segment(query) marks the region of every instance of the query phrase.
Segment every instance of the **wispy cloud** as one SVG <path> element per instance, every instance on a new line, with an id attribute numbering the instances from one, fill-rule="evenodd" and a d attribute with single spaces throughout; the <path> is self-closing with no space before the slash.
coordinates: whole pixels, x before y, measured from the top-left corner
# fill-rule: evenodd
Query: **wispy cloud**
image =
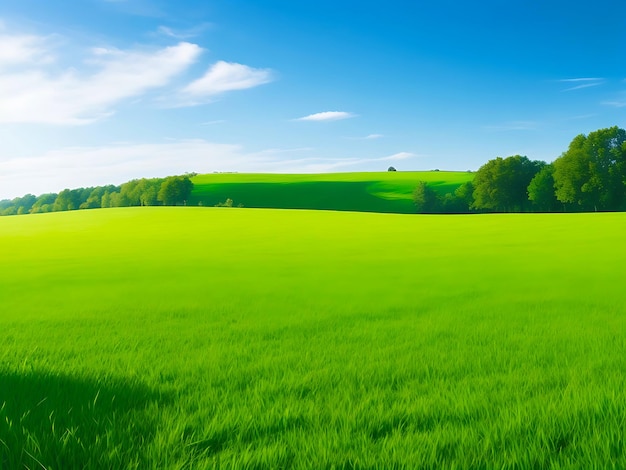
<path id="1" fill-rule="evenodd" d="M 604 78 L 583 77 L 585 78 L 571 78 L 558 80 L 558 82 L 572 84 L 573 86 L 567 88 L 562 90 L 564 92 L 577 90 L 587 88 L 598 86 L 604 83 Z"/>
<path id="2" fill-rule="evenodd" d="M 0 198 L 17 196 L 29 192 L 37 194 L 48 192 L 56 192 L 67 187 L 70 188 L 109 184 L 118 184 L 134 178 L 164 176 L 192 171 L 209 172 L 214 170 L 221 171 L 239 167 L 242 158 L 240 146 L 213 143 L 202 140 L 190 140 L 151 144 L 136 144 L 128 143 L 114 144 L 98 147 L 71 147 L 47 152 L 41 155 L 25 158 L 0 160 Z"/>
<path id="3" fill-rule="evenodd" d="M 624 100 L 619 100 L 605 101 L 600 104 L 619 108 L 626 107 L 626 99 L 622 99 Z"/>
<path id="4" fill-rule="evenodd" d="M 50 50 L 49 44 L 49 38 L 41 37 L 33 35 L 16 35 L 0 34 L 0 67 L 10 65 L 25 64 L 48 63 L 53 61 L 54 57 Z M 2 29 L 0 24 L 0 30 Z"/>
<path id="5" fill-rule="evenodd" d="M 203 51 L 198 45 L 183 41 L 171 46 L 162 48 L 139 47 L 125 50 L 104 47 L 84 48 L 85 56 L 81 63 L 74 60 L 62 69 L 63 57 L 56 57 L 56 53 L 63 51 L 58 46 L 60 39 L 54 36 L 45 36 L 14 34 L 2 31 L 0 35 L 0 123 L 40 123 L 60 125 L 79 125 L 88 124 L 114 114 L 116 106 L 126 100 L 136 100 L 150 91 L 159 90 L 159 96 L 155 99 L 162 102 L 173 101 L 175 106 L 190 106 L 208 102 L 214 96 L 225 92 L 251 88 L 274 80 L 274 73 L 268 69 L 257 69 L 242 64 L 220 61 L 212 65 L 204 75 L 178 91 L 174 87 L 176 78 L 197 62 Z"/>
<path id="6" fill-rule="evenodd" d="M 157 32 L 162 35 L 180 40 L 187 40 L 196 37 L 200 35 L 208 29 L 212 27 L 212 23 L 206 22 L 194 27 L 181 30 L 166 26 L 162 25 L 158 27 Z"/>
<path id="7" fill-rule="evenodd" d="M 561 79 L 558 81 L 563 82 L 583 82 L 596 81 L 603 80 L 603 78 L 597 77 L 585 77 L 581 78 L 575 78 Z"/>
<path id="8" fill-rule="evenodd" d="M 313 114 L 299 118 L 295 119 L 297 121 L 314 121 L 318 122 L 323 121 L 330 121 L 341 120 L 356 117 L 354 113 L 339 111 L 327 111 Z"/>
<path id="9" fill-rule="evenodd" d="M 355 137 L 350 137 L 346 136 L 345 138 L 351 140 L 363 141 L 364 140 L 376 140 L 385 137 L 384 135 L 380 134 L 368 134 L 370 135 Z"/>
<path id="10" fill-rule="evenodd" d="M 47 67 L 49 48 L 48 41 L 44 37 L 4 36 L 4 44 L 16 44 L 17 48 L 10 52 L 4 52 L 0 64 L 19 61 L 22 66 L 18 69 L 11 69 L 0 74 L 0 123 L 44 123 L 66 125 L 86 124 L 113 113 L 113 106 L 122 100 L 139 96 L 151 89 L 163 87 L 197 60 L 201 52 L 201 47 L 184 41 L 177 45 L 155 50 L 123 50 L 100 48 L 93 49 L 85 62 L 58 73 Z M 6 48 L 0 43 L 0 51 Z"/>
<path id="11" fill-rule="evenodd" d="M 609 99 L 601 102 L 602 105 L 617 108 L 621 108 L 626 107 L 626 91 L 622 91 L 614 94 L 612 99 Z"/>
<path id="12" fill-rule="evenodd" d="M 416 154 L 409 152 L 400 152 L 389 156 L 381 158 L 380 160 L 386 161 L 387 160 L 404 160 L 412 158 L 417 156 Z"/>
<path id="13" fill-rule="evenodd" d="M 490 131 L 525 131 L 534 130 L 538 128 L 539 123 L 532 121 L 511 121 L 513 122 L 508 122 L 498 125 L 493 125 L 483 126 L 483 129 Z"/>
<path id="14" fill-rule="evenodd" d="M 596 116 L 598 115 L 594 113 L 590 113 L 588 114 L 576 115 L 567 117 L 563 120 L 569 121 L 576 120 L 582 120 L 591 118 Z"/>
<path id="15" fill-rule="evenodd" d="M 274 171 L 285 173 L 310 173 L 331 172 L 339 169 L 366 165 L 376 164 L 379 162 L 404 160 L 419 156 L 409 152 L 400 152 L 393 155 L 383 157 L 365 158 L 306 158 L 289 160 L 280 162 L 280 168 Z"/>
<path id="16" fill-rule="evenodd" d="M 203 77 L 194 81 L 180 91 L 185 95 L 196 98 L 205 98 L 214 96 L 228 91 L 248 89 L 264 84 L 268 83 L 274 80 L 274 73 L 269 69 L 262 69 L 254 68 L 241 64 L 222 61 L 218 61 L 210 67 Z"/>

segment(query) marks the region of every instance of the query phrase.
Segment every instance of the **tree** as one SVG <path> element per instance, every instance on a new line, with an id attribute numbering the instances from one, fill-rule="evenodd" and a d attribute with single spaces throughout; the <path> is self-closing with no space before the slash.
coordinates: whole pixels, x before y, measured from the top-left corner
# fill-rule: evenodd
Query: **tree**
<path id="1" fill-rule="evenodd" d="M 558 211 L 560 207 L 560 203 L 556 197 L 553 177 L 554 167 L 552 164 L 548 164 L 541 169 L 533 178 L 529 184 L 528 189 L 528 195 L 529 199 L 532 203 L 534 210 L 541 212 L 551 212 Z"/>
<path id="2" fill-rule="evenodd" d="M 59 193 L 53 204 L 53 211 L 65 211 L 69 210 L 74 209 L 73 204 L 71 192 L 69 189 L 65 189 Z"/>
<path id="3" fill-rule="evenodd" d="M 173 176 L 165 179 L 161 185 L 158 195 L 158 200 L 162 202 L 165 205 L 170 205 L 185 204 L 189 197 L 193 188 L 193 184 L 188 176 Z"/>
<path id="4" fill-rule="evenodd" d="M 139 184 L 140 180 L 135 179 L 122 184 L 120 188 L 120 204 L 125 207 L 130 206 L 139 206 L 141 203 L 140 199 L 140 195 Z"/>
<path id="5" fill-rule="evenodd" d="M 94 188 L 93 187 L 91 192 L 85 201 L 79 207 L 79 209 L 87 209 L 100 208 L 101 206 L 102 197 L 104 193 L 105 189 L 104 187 L 98 187 Z"/>
<path id="6" fill-rule="evenodd" d="M 113 185 L 108 185 L 103 187 L 102 186 L 103 192 L 101 198 L 100 207 L 105 208 L 116 207 L 111 204 L 111 193 L 117 193 L 121 188 Z"/>
<path id="7" fill-rule="evenodd" d="M 587 136 L 580 134 L 573 139 L 567 151 L 554 161 L 554 177 L 557 199 L 562 202 L 571 204 L 582 210 L 616 210 L 623 209 L 625 200 L 626 164 L 626 131 L 615 126 L 610 128 L 599 130 L 591 133 Z"/>
<path id="8" fill-rule="evenodd" d="M 40 213 L 49 212 L 52 210 L 52 206 L 57 197 L 57 193 L 47 193 L 39 196 L 33 205 L 30 212 L 33 213 Z"/>
<path id="9" fill-rule="evenodd" d="M 462 212 L 469 212 L 474 200 L 473 195 L 474 187 L 471 181 L 469 181 L 462 184 L 455 190 L 454 195 L 459 202 L 459 206 L 463 208 Z"/>
<path id="10" fill-rule="evenodd" d="M 391 166 L 390 166 L 387 171 L 391 172 L 395 172 L 396 171 L 395 167 Z"/>
<path id="11" fill-rule="evenodd" d="M 144 179 L 140 180 L 138 187 L 139 195 L 140 202 L 142 206 L 153 206 L 158 204 L 158 195 L 162 181 L 162 179 L 153 178 L 155 179 Z"/>
<path id="12" fill-rule="evenodd" d="M 66 211 L 79 209 L 80 205 L 85 202 L 91 192 L 91 188 L 80 188 L 72 190 L 66 189 L 59 193 L 53 205 L 53 211 Z"/>
<path id="13" fill-rule="evenodd" d="M 474 187 L 472 209 L 482 209 L 499 212 L 523 212 L 528 205 L 527 187 L 534 176 L 545 164 L 544 162 L 532 161 L 524 156 L 515 155 L 504 159 L 500 157 L 489 161 L 478 169 L 472 182 Z"/>
<path id="14" fill-rule="evenodd" d="M 413 193 L 413 200 L 418 213 L 436 213 L 441 211 L 441 201 L 436 191 L 431 188 L 425 181 L 419 181 Z"/>
<path id="15" fill-rule="evenodd" d="M 25 214 L 30 212 L 33 206 L 37 200 L 37 197 L 31 194 L 27 194 L 20 198 L 16 198 L 11 201 L 12 205 L 17 208 L 17 214 Z"/>
<path id="16" fill-rule="evenodd" d="M 114 208 L 119 207 L 123 207 L 121 198 L 120 193 L 121 192 L 114 191 L 109 193 L 109 203 L 108 207 Z"/>

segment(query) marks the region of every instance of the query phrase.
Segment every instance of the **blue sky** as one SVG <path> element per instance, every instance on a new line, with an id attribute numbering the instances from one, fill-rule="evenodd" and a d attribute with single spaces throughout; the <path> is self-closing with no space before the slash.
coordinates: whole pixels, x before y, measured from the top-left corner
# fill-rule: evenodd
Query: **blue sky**
<path id="1" fill-rule="evenodd" d="M 7 0 L 0 5 L 0 198 L 45 192 L 195 171 L 286 172 L 385 171 L 390 164 L 401 170 L 474 170 L 491 158 L 518 154 L 550 162 L 560 155 L 576 135 L 615 125 L 625 128 L 626 98 L 626 1 L 567 2 L 558 0 L 409 1 L 179 0 Z"/>

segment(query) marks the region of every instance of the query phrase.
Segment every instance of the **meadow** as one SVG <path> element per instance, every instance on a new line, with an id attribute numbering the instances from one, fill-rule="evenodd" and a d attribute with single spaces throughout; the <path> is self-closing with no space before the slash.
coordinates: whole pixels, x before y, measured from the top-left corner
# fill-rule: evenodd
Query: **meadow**
<path id="1" fill-rule="evenodd" d="M 418 172 L 375 172 L 308 174 L 259 174 L 219 173 L 198 175 L 191 179 L 195 186 L 188 205 L 213 206 L 229 198 L 233 200 L 235 205 L 241 204 L 245 207 L 295 209 L 314 209 L 398 213 L 416 213 L 412 195 L 418 181 L 425 181 L 436 191 L 443 195 L 454 190 L 462 184 L 473 179 L 475 173 L 467 172 L 433 171 L 422 171 Z"/>
<path id="2" fill-rule="evenodd" d="M 85 210 L 0 218 L 0 468 L 59 469 L 96 468 L 144 469 L 273 468 L 408 468 L 553 469 L 626 468 L 626 314 L 624 213 L 451 215 L 439 216 L 340 212 L 180 207 Z"/>

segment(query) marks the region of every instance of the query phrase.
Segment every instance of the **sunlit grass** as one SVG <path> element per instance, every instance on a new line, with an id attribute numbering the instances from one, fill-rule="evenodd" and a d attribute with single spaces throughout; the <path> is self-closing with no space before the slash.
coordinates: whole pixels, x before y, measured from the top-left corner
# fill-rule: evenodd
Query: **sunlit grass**
<path id="1" fill-rule="evenodd" d="M 625 214 L 597 214 L 433 216 L 209 208 L 139 208 L 86 211 L 0 218 L 0 468 L 388 468 L 622 468 L 626 466 L 626 292 L 623 288 Z"/>

